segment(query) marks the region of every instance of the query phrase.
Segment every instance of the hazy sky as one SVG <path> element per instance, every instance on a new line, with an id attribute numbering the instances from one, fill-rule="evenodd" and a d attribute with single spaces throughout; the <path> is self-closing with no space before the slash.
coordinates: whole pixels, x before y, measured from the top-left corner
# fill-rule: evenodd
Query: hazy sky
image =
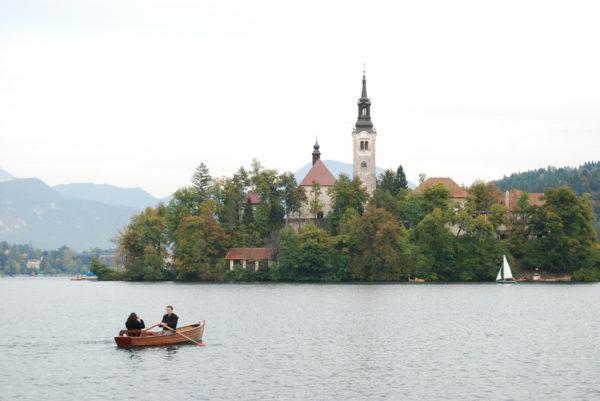
<path id="1" fill-rule="evenodd" d="M 596 1 L 340 1 L 275 1 L 91 0 L 52 1 L 0 0 L 0 166 L 18 177 L 37 176 L 51 185 L 70 182 L 108 183 L 123 186 L 140 186 L 157 196 L 165 196 L 188 182 L 195 166 L 203 160 L 215 175 L 228 175 L 257 157 L 267 167 L 294 171 L 310 160 L 315 136 L 319 138 L 323 158 L 352 162 L 351 132 L 355 121 L 363 61 L 367 64 L 368 91 L 372 101 L 372 116 L 377 132 L 377 164 L 382 167 L 404 166 L 410 180 L 416 181 L 420 171 L 430 176 L 450 176 L 460 183 L 469 184 L 476 178 L 493 179 L 512 172 L 550 165 L 575 165 L 600 158 L 600 3 Z"/>

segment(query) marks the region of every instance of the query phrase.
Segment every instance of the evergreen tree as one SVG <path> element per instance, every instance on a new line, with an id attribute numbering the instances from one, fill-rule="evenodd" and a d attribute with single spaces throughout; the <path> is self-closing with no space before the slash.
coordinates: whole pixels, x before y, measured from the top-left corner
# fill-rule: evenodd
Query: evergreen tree
<path id="1" fill-rule="evenodd" d="M 203 202 L 208 198 L 209 190 L 211 186 L 212 182 L 212 178 L 209 171 L 208 167 L 202 162 L 197 167 L 191 179 L 192 183 L 192 187 L 196 192 L 198 197 L 199 203 Z"/>

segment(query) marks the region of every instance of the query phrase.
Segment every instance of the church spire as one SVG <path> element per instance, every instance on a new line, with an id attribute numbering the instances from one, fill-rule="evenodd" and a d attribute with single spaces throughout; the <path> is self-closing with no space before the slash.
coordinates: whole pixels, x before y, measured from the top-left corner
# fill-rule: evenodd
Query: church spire
<path id="1" fill-rule="evenodd" d="M 355 125 L 355 131 L 359 132 L 362 131 L 373 132 L 373 123 L 371 122 L 370 111 L 371 102 L 367 95 L 366 78 L 366 72 L 363 66 L 363 70 L 362 87 L 361 96 L 358 101 L 358 116 L 357 121 Z"/>
<path id="2" fill-rule="evenodd" d="M 317 139 L 313 147 L 312 160 L 312 164 L 313 166 L 316 162 L 316 161 L 320 159 L 320 151 L 319 149 L 320 147 L 318 143 L 318 141 Z"/>

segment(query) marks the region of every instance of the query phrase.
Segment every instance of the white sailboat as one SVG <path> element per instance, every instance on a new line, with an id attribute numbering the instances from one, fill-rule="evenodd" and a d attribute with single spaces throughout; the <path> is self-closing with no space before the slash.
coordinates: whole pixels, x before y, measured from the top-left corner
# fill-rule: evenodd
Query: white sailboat
<path id="1" fill-rule="evenodd" d="M 496 279 L 496 283 L 516 283 L 512 275 L 512 273 L 509 265 L 505 255 L 503 255 L 503 263 L 499 271 Z"/>

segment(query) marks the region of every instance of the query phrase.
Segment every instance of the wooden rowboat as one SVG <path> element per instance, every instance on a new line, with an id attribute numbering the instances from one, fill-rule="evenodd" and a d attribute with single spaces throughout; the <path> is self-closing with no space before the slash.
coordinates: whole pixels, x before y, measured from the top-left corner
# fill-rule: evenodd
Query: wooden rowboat
<path id="1" fill-rule="evenodd" d="M 154 332 L 137 330 L 122 330 L 114 339 L 118 347 L 134 347 L 159 346 L 190 342 L 185 336 L 201 342 L 205 326 L 205 320 L 203 320 L 198 323 L 185 326 L 176 329 L 176 333 L 162 334 Z"/>

